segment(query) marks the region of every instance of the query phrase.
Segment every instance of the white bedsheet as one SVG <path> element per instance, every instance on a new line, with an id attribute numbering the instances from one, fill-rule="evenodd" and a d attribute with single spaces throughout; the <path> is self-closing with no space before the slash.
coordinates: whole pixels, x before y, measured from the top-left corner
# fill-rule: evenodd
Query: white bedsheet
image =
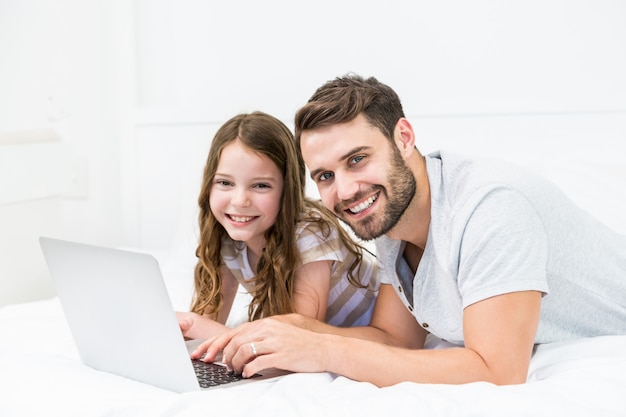
<path id="1" fill-rule="evenodd" d="M 55 297 L 50 300 L 7 306 L 0 309 L 0 417 L 49 416 L 77 417 L 104 416 L 142 417 L 149 416 L 169 417 L 196 416 L 317 416 L 356 415 L 363 417 L 397 415 L 450 416 L 526 416 L 626 416 L 626 336 L 601 337 L 540 346 L 533 356 L 527 384 L 501 387 L 486 383 L 447 385 L 404 383 L 382 388 L 326 373 L 316 374 L 294 374 L 275 380 L 186 394 L 178 394 L 89 368 L 81 364 L 58 301 Z"/>

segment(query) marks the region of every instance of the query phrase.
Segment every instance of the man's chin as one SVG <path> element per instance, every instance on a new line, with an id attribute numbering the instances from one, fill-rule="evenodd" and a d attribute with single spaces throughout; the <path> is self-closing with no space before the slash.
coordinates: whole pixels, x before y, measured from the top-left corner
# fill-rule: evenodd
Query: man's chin
<path id="1" fill-rule="evenodd" d="M 355 224 L 349 221 L 342 217 L 341 221 L 348 226 L 351 230 L 360 240 L 365 241 L 369 241 L 381 236 L 383 233 L 379 232 L 381 231 L 374 230 L 361 224 Z"/>

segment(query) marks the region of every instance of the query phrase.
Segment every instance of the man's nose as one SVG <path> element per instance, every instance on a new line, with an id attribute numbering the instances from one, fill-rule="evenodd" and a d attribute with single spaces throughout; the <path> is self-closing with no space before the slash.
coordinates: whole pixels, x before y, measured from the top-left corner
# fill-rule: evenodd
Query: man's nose
<path id="1" fill-rule="evenodd" d="M 349 174 L 343 173 L 340 175 L 335 175 L 335 183 L 337 198 L 342 201 L 348 200 L 352 198 L 356 193 L 358 189 L 358 183 Z"/>

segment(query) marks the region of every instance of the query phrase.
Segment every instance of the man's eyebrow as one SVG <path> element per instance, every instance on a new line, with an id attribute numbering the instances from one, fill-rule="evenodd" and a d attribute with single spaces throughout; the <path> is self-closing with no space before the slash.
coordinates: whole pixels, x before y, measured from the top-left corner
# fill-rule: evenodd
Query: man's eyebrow
<path id="1" fill-rule="evenodd" d="M 371 148 L 368 146 L 359 146 L 350 150 L 341 156 L 339 157 L 338 162 L 344 161 L 346 159 L 357 153 L 362 152 L 362 151 Z M 322 168 L 318 168 L 310 172 L 310 177 L 314 180 L 317 175 L 326 170 L 326 169 Z"/>

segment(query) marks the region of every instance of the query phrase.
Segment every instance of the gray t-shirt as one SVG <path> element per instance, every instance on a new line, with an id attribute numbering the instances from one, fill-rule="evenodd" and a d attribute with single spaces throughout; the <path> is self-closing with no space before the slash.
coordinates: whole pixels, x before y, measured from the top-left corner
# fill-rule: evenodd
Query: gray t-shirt
<path id="1" fill-rule="evenodd" d="M 543 292 L 540 321 L 535 342 L 545 343 L 583 337 L 612 334 L 626 334 L 626 236 L 618 234 L 578 207 L 552 183 L 525 169 L 495 160 L 468 158 L 452 152 L 442 151 L 425 156 L 431 192 L 431 220 L 426 247 L 414 277 L 402 256 L 405 243 L 382 236 L 375 240 L 382 282 L 391 284 L 420 324 L 435 336 L 457 344 L 463 344 L 462 314 L 465 307 L 490 297 L 516 291 L 535 290 Z"/>

